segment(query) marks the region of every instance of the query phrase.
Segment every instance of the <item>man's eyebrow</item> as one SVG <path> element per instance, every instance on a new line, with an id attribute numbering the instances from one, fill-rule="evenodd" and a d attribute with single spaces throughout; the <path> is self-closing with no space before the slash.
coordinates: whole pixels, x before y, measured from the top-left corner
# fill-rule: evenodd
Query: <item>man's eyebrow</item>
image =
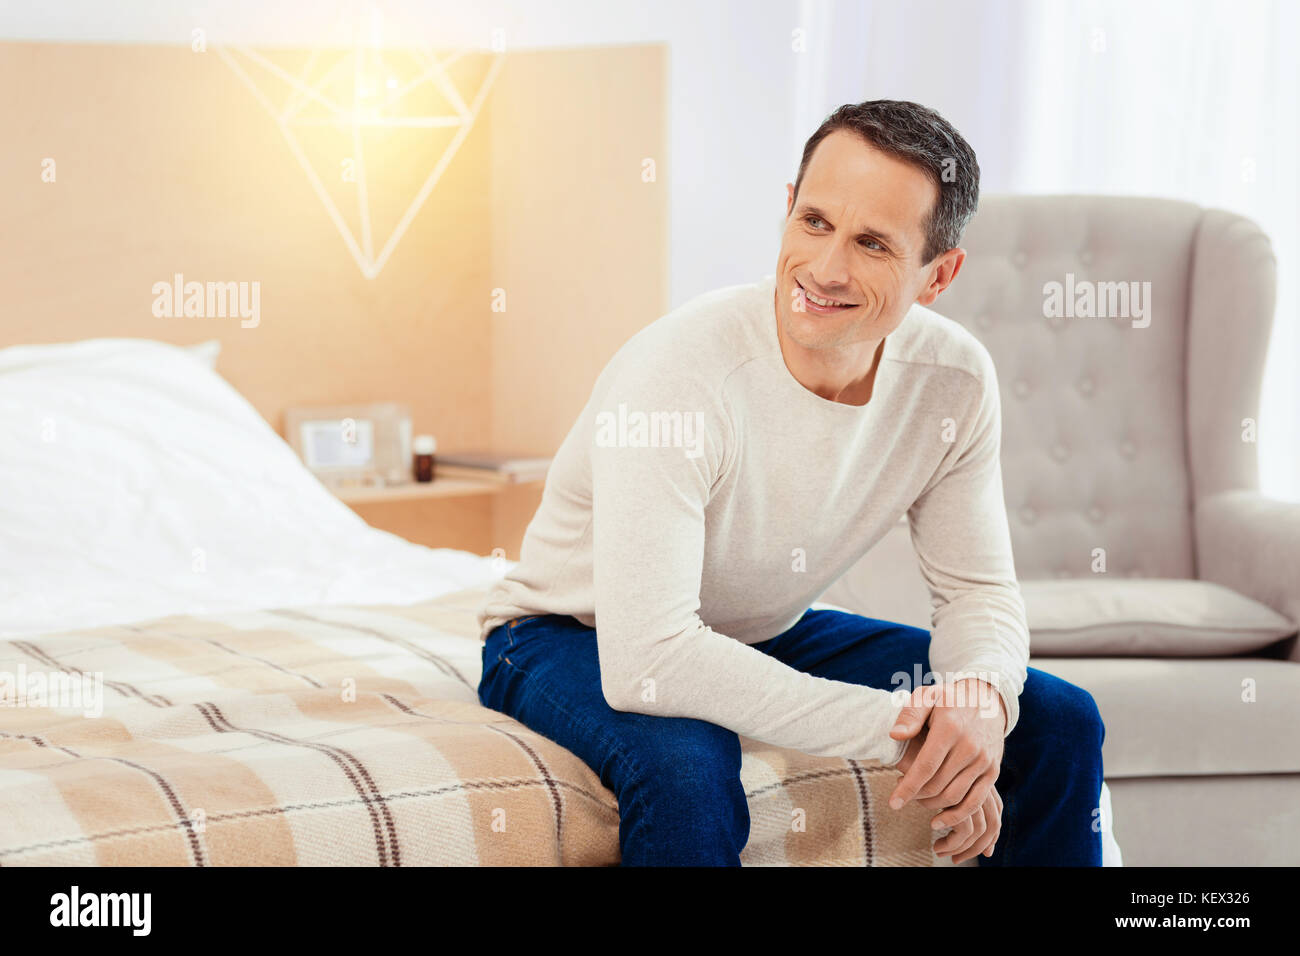
<path id="1" fill-rule="evenodd" d="M 870 229 L 859 234 L 857 238 L 873 238 L 881 240 L 886 244 L 898 248 L 901 244 L 891 234 L 883 230 L 875 229 Z M 803 214 L 810 214 L 830 222 L 829 217 L 821 210 L 813 205 L 801 202 L 800 207 Z"/>

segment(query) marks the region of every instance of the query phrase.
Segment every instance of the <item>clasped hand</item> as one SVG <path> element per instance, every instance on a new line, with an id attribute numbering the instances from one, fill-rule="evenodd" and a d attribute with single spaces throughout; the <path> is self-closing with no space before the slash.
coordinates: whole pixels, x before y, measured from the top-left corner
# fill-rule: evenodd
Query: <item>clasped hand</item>
<path id="1" fill-rule="evenodd" d="M 1001 697 L 991 685 L 974 677 L 948 684 L 923 685 L 912 693 L 889 736 L 896 740 L 910 740 L 896 767 L 903 775 L 891 796 L 890 805 L 897 810 L 913 799 L 925 808 L 942 810 L 932 821 L 933 829 L 954 828 L 933 847 L 938 855 L 951 854 L 955 864 L 979 855 L 991 856 L 1000 831 L 1003 803 L 995 788 L 1003 753 L 1006 713 Z"/>

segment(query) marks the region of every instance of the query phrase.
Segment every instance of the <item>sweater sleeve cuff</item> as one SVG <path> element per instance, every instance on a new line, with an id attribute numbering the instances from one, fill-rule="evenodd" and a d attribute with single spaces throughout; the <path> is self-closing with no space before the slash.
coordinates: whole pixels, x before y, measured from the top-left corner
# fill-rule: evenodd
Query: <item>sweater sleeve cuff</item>
<path id="1" fill-rule="evenodd" d="M 888 735 L 898 721 L 899 716 L 906 705 L 905 701 L 892 694 L 893 698 L 891 702 L 893 706 L 889 721 L 885 729 L 886 736 L 883 748 L 886 754 L 882 761 L 887 767 L 895 767 L 905 753 L 911 737 L 898 741 Z"/>
<path id="2" fill-rule="evenodd" d="M 896 751 L 891 758 L 886 761 L 885 765 L 892 768 L 896 767 L 899 762 L 906 751 L 910 738 L 899 741 L 894 741 L 891 737 L 889 742 L 897 744 Z"/>
<path id="3" fill-rule="evenodd" d="M 950 679 L 951 683 L 970 678 L 975 678 L 993 686 L 997 691 L 1004 705 L 1006 722 L 1003 737 L 1006 738 L 1014 728 L 1018 719 L 1018 696 L 1012 693 L 1007 685 L 1007 681 L 1000 679 L 1000 675 L 996 672 L 984 670 L 980 671 L 971 670 L 955 673 Z"/>

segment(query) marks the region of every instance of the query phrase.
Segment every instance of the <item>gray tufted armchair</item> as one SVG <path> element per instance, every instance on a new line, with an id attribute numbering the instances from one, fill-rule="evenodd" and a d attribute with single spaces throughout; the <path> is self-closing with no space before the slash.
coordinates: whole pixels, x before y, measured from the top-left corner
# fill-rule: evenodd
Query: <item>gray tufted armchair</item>
<path id="1" fill-rule="evenodd" d="M 1031 631 L 1031 666 L 1053 673 L 1092 692 L 1107 728 L 1103 754 L 1115 836 L 1127 865 L 1300 864 L 1300 655 L 1295 634 L 1300 615 L 1300 506 L 1259 495 L 1255 437 L 1260 385 L 1272 325 L 1276 274 L 1270 241 L 1252 222 L 1234 214 L 1173 200 L 1094 196 L 986 196 L 962 243 L 969 253 L 961 274 L 932 308 L 969 329 L 989 349 L 997 370 L 1002 406 L 1002 473 L 1016 564 Z M 931 606 L 903 516 L 896 528 L 821 598 L 852 610 L 929 629 Z"/>

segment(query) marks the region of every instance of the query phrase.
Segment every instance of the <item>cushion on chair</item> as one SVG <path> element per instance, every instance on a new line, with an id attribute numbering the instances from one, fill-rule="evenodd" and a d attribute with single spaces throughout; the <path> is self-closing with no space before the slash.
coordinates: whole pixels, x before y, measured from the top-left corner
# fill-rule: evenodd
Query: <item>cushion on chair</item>
<path id="1" fill-rule="evenodd" d="M 1297 625 L 1276 611 L 1229 588 L 1199 580 L 1095 577 L 1020 581 L 1031 637 L 1031 653 L 1036 656 L 1118 656 L 1185 657 L 1230 656 L 1257 650 L 1296 633 Z"/>
<path id="2" fill-rule="evenodd" d="M 1031 657 L 1029 666 L 1051 673 L 1090 692 L 1098 705 L 1105 728 L 1103 759 L 1105 779 L 1233 774 L 1300 774 L 1300 736 L 1294 732 L 1300 717 L 1300 664 L 1255 656 L 1219 659 Z"/>

